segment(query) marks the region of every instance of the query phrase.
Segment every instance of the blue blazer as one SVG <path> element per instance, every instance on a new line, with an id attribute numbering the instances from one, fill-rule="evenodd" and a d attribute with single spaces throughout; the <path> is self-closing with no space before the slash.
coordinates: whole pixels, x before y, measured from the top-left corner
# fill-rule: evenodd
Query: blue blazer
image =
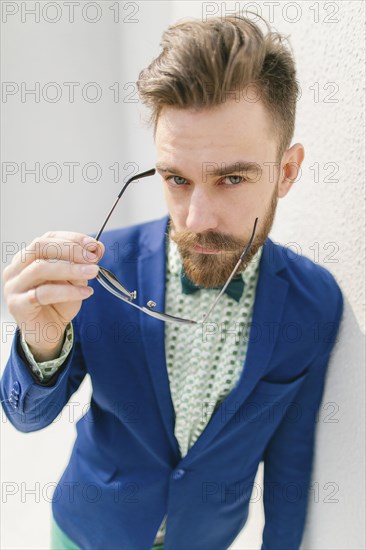
<path id="1" fill-rule="evenodd" d="M 30 432 L 42 429 L 55 419 L 88 373 L 91 377 L 93 392 L 89 410 L 77 423 L 77 437 L 69 462 L 54 493 L 52 507 L 56 521 L 72 540 L 83 549 L 149 550 L 165 513 L 168 517 L 164 549 L 169 550 L 223 550 L 228 548 L 245 524 L 255 475 L 260 461 L 264 461 L 264 487 L 255 487 L 255 499 L 264 498 L 265 516 L 262 550 L 299 549 L 304 527 L 313 456 L 316 414 L 322 398 L 327 364 L 335 342 L 343 308 L 342 294 L 332 275 L 319 265 L 276 244 L 267 237 L 262 256 L 247 355 L 239 381 L 214 413 L 203 433 L 182 459 L 174 433 L 174 413 L 165 360 L 164 323 L 141 313 L 116 298 L 94 281 L 95 296 L 85 301 L 74 322 L 75 344 L 67 361 L 48 383 L 39 383 L 28 367 L 17 334 L 0 385 L 1 399 L 13 398 L 3 404 L 7 417 L 19 431 Z M 129 289 L 137 291 L 140 305 L 152 298 L 163 310 L 165 293 L 165 241 L 167 217 L 160 220 L 105 233 L 106 252 L 101 264 L 111 269 Z"/>

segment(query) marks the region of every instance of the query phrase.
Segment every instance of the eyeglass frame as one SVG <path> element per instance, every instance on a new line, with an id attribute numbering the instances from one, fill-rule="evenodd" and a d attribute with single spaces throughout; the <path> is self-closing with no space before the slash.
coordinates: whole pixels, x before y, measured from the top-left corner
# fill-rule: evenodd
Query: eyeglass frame
<path id="1" fill-rule="evenodd" d="M 152 310 L 157 304 L 152 300 L 147 301 L 147 307 L 138 305 L 133 301 L 137 299 L 137 291 L 129 291 L 115 276 L 112 272 L 100 265 L 99 270 L 96 280 L 107 290 L 118 298 L 150 316 L 165 322 L 176 322 L 182 324 L 201 324 L 205 323 L 233 278 L 245 256 L 250 248 L 254 239 L 255 234 L 258 221 L 258 216 L 255 220 L 250 240 L 237 262 L 229 277 L 217 296 L 207 314 L 203 314 L 202 322 L 178 317 L 166 313 Z M 117 204 L 124 193 L 129 184 L 142 178 L 151 176 L 156 173 L 156 168 L 152 169 L 136 174 L 128 179 L 122 188 L 95 238 L 98 241 Z M 114 286 L 112 287 L 108 285 L 107 281 Z"/>

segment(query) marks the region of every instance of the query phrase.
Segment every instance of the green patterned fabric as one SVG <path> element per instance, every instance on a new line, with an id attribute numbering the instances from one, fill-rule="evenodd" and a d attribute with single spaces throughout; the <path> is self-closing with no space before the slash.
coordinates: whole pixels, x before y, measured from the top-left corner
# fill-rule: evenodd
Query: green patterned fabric
<path id="1" fill-rule="evenodd" d="M 178 442 L 182 458 L 184 457 L 203 431 L 217 408 L 237 383 L 243 370 L 248 344 L 249 333 L 263 247 L 261 247 L 242 275 L 244 283 L 244 291 L 239 302 L 224 293 L 211 317 L 207 323 L 196 325 L 165 323 L 165 342 L 166 362 L 171 394 L 175 412 L 175 436 Z M 167 239 L 166 313 L 199 321 L 208 310 L 219 292 L 213 289 L 203 289 L 193 294 L 183 295 L 180 278 L 182 263 L 176 243 Z M 38 364 L 34 360 L 24 340 L 22 344 L 25 353 L 30 357 L 33 370 L 44 380 L 51 376 L 61 365 L 72 347 L 73 339 L 72 324 L 70 323 L 61 356 L 56 360 Z M 155 549 L 162 548 L 166 527 L 167 516 L 165 516 L 155 538 Z"/>
<path id="2" fill-rule="evenodd" d="M 64 362 L 66 359 L 72 348 L 73 342 L 73 328 L 72 323 L 69 323 L 66 328 L 65 340 L 59 357 L 53 360 L 37 363 L 34 358 L 25 340 L 23 333 L 20 335 L 22 347 L 31 367 L 33 372 L 37 375 L 41 382 L 45 382 L 53 376 L 53 375 Z"/>
<path id="3" fill-rule="evenodd" d="M 192 325 L 165 323 L 165 335 L 167 370 L 169 375 L 170 389 L 175 411 L 175 435 L 178 441 L 183 458 L 202 432 L 213 414 L 214 410 L 232 389 L 238 380 L 242 371 L 248 344 L 248 337 L 258 275 L 258 267 L 262 249 L 242 274 L 245 285 L 243 294 L 238 302 L 224 293 L 209 320 L 206 324 Z M 197 293 L 186 295 L 182 293 L 180 280 L 181 260 L 176 243 L 170 242 L 168 246 L 168 262 L 166 292 L 166 312 L 180 317 L 200 320 L 209 309 L 218 294 L 218 290 L 210 289 L 202 289 Z"/>

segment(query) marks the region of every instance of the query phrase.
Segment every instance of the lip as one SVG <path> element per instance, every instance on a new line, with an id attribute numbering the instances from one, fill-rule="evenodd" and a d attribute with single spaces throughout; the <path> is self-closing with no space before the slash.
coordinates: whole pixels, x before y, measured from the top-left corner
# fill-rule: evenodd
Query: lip
<path id="1" fill-rule="evenodd" d="M 197 245 L 192 248 L 192 249 L 194 252 L 204 254 L 217 254 L 221 251 L 217 249 L 210 249 Z"/>

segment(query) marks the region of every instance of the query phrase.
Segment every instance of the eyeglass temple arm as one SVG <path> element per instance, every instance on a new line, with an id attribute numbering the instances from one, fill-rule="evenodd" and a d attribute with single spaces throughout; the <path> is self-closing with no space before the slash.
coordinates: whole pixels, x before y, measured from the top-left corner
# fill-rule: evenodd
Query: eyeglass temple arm
<path id="1" fill-rule="evenodd" d="M 217 303 L 225 291 L 232 279 L 240 264 L 244 258 L 247 252 L 251 246 L 254 239 L 257 224 L 258 220 L 258 216 L 255 220 L 251 237 L 249 242 L 243 253 L 241 255 L 230 276 L 225 284 L 216 298 L 207 314 L 204 317 L 203 322 L 206 322 L 208 318 L 211 314 Z"/>
<path id="2" fill-rule="evenodd" d="M 116 206 L 118 202 L 122 196 L 124 192 L 130 183 L 141 178 L 142 178 L 154 175 L 156 171 L 155 168 L 149 170 L 142 173 L 137 174 L 133 176 L 129 179 L 127 181 L 124 185 L 113 205 L 101 227 L 97 234 L 95 238 L 98 241 L 100 237 Z"/>

